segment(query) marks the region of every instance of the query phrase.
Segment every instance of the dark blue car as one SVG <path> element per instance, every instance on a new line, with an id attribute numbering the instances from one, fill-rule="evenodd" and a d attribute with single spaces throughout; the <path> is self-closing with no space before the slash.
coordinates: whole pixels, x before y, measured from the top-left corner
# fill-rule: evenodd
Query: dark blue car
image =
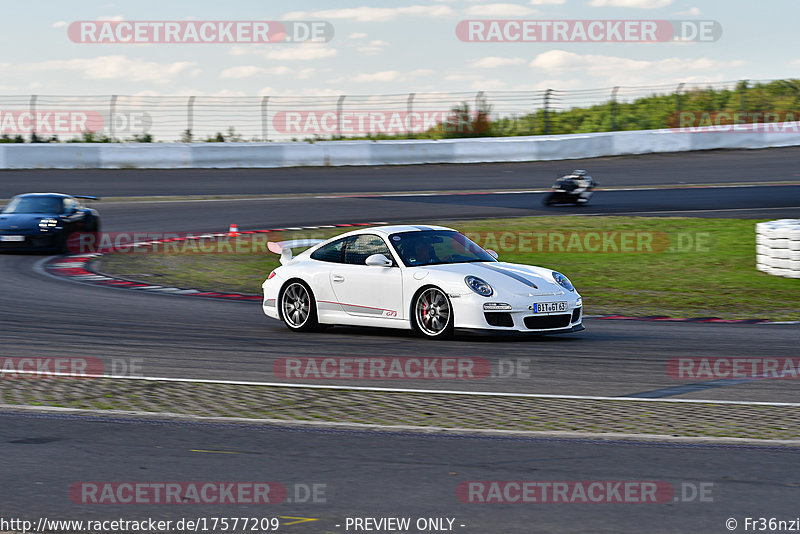
<path id="1" fill-rule="evenodd" d="M 98 212 L 94 209 L 83 206 L 78 199 L 98 200 L 96 197 L 74 196 L 56 193 L 29 193 L 13 197 L 0 214 L 0 251 L 49 251 L 62 252 L 67 250 L 67 240 L 70 234 L 77 232 L 100 232 L 100 220 Z"/>

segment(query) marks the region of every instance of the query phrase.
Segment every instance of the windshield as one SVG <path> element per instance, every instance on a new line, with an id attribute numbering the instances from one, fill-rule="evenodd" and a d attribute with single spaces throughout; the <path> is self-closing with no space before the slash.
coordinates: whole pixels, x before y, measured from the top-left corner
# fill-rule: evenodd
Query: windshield
<path id="1" fill-rule="evenodd" d="M 2 213 L 7 214 L 31 214 L 35 213 L 50 214 L 60 214 L 62 210 L 62 199 L 58 197 L 14 197 L 3 210 Z"/>
<path id="2" fill-rule="evenodd" d="M 406 266 L 416 266 L 473 262 L 492 262 L 497 261 L 483 249 L 461 233 L 451 230 L 426 230 L 397 233 L 390 235 L 390 242 Z"/>

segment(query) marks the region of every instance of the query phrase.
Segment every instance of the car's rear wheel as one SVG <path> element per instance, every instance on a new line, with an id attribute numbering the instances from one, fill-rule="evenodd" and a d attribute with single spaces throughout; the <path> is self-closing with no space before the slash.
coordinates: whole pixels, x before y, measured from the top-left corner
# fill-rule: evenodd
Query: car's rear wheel
<path id="1" fill-rule="evenodd" d="M 302 282 L 298 281 L 292 281 L 282 291 L 279 299 L 281 316 L 282 320 L 290 330 L 299 331 L 309 331 L 317 329 L 318 325 L 316 307 L 316 303 L 312 292 L 308 286 Z"/>
<path id="2" fill-rule="evenodd" d="M 414 326 L 423 336 L 434 339 L 440 339 L 452 336 L 454 325 L 454 319 L 452 306 L 448 297 L 441 289 L 434 287 L 428 287 L 417 295 L 414 302 L 413 312 Z"/>

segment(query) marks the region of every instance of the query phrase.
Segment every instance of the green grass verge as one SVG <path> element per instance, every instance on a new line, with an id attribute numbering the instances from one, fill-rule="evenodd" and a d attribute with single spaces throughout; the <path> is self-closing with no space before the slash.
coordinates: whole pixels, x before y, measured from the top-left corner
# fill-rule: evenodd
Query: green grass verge
<path id="1" fill-rule="evenodd" d="M 480 245 L 498 250 L 502 261 L 532 264 L 556 269 L 568 275 L 584 297 L 587 314 L 610 314 L 692 316 L 715 316 L 725 318 L 766 318 L 776 320 L 800 320 L 800 280 L 771 276 L 755 271 L 755 219 L 721 219 L 559 216 L 547 217 L 451 221 L 446 224 L 476 238 Z M 231 242 L 234 249 L 237 243 L 248 253 L 205 254 L 176 250 L 154 254 L 114 254 L 103 256 L 96 265 L 97 269 L 107 274 L 156 284 L 219 291 L 259 293 L 261 282 L 270 271 L 279 265 L 277 256 L 267 252 L 254 252 L 247 236 Z M 342 229 L 269 234 L 269 240 L 284 240 L 298 237 L 323 238 L 342 233 Z M 621 252 L 623 231 L 634 237 L 627 242 L 632 251 Z"/>

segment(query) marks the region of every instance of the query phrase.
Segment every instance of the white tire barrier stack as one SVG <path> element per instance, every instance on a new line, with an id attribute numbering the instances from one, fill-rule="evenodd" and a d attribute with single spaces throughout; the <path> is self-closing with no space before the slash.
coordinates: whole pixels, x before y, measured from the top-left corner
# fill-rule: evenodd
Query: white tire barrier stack
<path id="1" fill-rule="evenodd" d="M 800 219 L 780 219 L 756 224 L 756 268 L 760 271 L 773 275 L 800 279 Z"/>

